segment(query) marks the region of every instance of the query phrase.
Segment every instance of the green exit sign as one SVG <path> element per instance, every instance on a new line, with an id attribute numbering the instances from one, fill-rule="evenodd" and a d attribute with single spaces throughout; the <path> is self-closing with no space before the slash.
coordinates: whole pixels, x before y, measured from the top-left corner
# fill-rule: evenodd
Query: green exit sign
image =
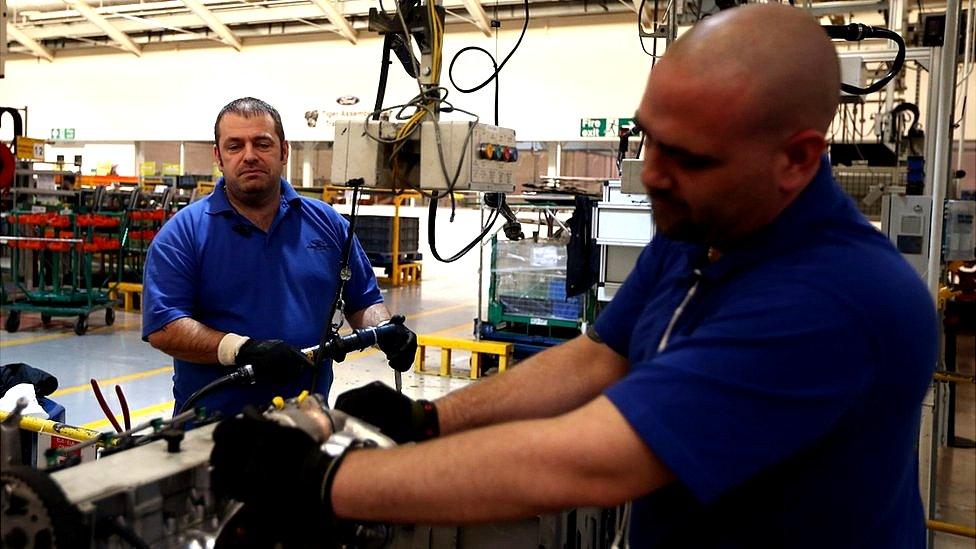
<path id="1" fill-rule="evenodd" d="M 631 128 L 634 124 L 633 118 L 583 118 L 580 122 L 580 137 L 618 137 L 621 130 L 625 130 Z"/>
<path id="2" fill-rule="evenodd" d="M 53 140 L 74 140 L 76 137 L 76 132 L 75 128 L 51 128 L 50 139 Z"/>

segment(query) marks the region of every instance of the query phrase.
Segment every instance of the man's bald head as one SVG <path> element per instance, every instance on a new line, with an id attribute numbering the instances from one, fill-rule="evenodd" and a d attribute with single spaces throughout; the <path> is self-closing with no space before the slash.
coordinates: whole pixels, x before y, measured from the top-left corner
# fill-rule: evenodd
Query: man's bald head
<path id="1" fill-rule="evenodd" d="M 644 162 L 641 179 L 651 199 L 656 228 L 662 235 L 724 249 L 768 225 L 802 192 L 820 170 L 826 132 L 839 100 L 839 67 L 836 53 L 825 32 L 807 13 L 795 8 L 770 4 L 738 7 L 700 22 L 671 46 L 653 70 L 636 116 L 645 133 Z"/>
<path id="2" fill-rule="evenodd" d="M 840 73 L 838 58 L 832 43 L 818 23 L 805 11 L 778 4 L 753 4 L 725 11 L 703 20 L 669 47 L 659 66 L 662 73 L 676 67 L 682 74 L 713 90 L 717 97 L 739 95 L 743 100 L 734 102 L 740 112 L 726 112 L 737 122 L 758 131 L 770 130 L 786 134 L 805 129 L 825 132 L 834 116 L 839 101 Z"/>

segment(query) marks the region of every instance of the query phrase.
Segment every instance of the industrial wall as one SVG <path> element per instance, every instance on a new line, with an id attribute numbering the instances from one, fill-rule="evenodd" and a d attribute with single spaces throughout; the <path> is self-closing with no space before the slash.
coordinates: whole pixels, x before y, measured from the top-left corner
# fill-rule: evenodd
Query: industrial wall
<path id="1" fill-rule="evenodd" d="M 298 141 L 332 140 L 330 117 L 372 111 L 376 92 L 382 40 L 362 31 L 357 46 L 330 34 L 316 35 L 301 42 L 271 44 L 247 40 L 241 53 L 224 46 L 146 47 L 142 58 L 123 52 L 80 56 L 60 52 L 53 63 L 34 60 L 9 60 L 0 87 L 0 105 L 29 107 L 29 134 L 47 138 L 53 128 L 75 128 L 75 141 L 212 140 L 214 116 L 227 101 L 247 94 L 266 99 L 281 111 L 288 139 Z M 564 140 L 578 138 L 581 117 L 628 117 L 636 109 L 651 59 L 641 51 L 634 22 L 583 25 L 573 19 L 535 20 L 518 51 L 501 72 L 499 124 L 516 128 L 520 141 Z M 477 113 L 484 122 L 493 122 L 493 84 L 474 94 L 459 94 L 447 83 L 447 67 L 456 50 L 473 44 L 498 53 L 499 62 L 515 44 L 521 26 L 519 21 L 508 21 L 496 39 L 484 37 L 471 26 L 448 26 L 442 82 L 452 90 L 449 100 L 456 106 Z M 481 53 L 465 53 L 454 70 L 457 83 L 468 88 L 484 79 L 492 71 L 489 59 Z M 416 85 L 396 63 L 391 69 L 386 104 L 393 105 L 407 101 L 418 92 Z M 322 110 L 316 128 L 309 128 L 303 114 L 310 110 Z M 351 95 L 361 100 L 355 106 L 340 106 L 335 99 Z"/>

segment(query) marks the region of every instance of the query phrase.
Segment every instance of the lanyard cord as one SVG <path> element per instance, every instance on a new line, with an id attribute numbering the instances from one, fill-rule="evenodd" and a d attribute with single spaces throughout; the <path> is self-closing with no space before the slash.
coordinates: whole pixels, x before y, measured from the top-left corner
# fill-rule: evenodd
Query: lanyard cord
<path id="1" fill-rule="evenodd" d="M 695 280 L 693 284 L 689 289 L 685 296 L 674 312 L 669 322 L 657 348 L 658 353 L 662 352 L 668 345 L 670 336 L 675 325 L 687 305 L 696 292 L 701 280 L 701 271 L 695 268 L 694 273 Z"/>

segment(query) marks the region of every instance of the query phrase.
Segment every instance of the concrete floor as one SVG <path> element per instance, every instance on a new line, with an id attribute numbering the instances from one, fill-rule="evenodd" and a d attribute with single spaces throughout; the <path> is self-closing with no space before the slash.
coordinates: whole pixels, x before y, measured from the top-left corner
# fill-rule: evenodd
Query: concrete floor
<path id="1" fill-rule="evenodd" d="M 140 340 L 141 318 L 137 313 L 119 312 L 115 324 L 107 328 L 101 315 L 92 315 L 90 332 L 81 338 L 73 334 L 73 319 L 55 319 L 51 327 L 44 328 L 37 314 L 23 314 L 19 332 L 12 334 L 0 330 L 0 363 L 24 362 L 48 371 L 58 377 L 61 388 L 51 397 L 67 408 L 67 423 L 103 430 L 111 429 L 94 399 L 89 384 L 91 378 L 97 378 L 111 406 L 118 412 L 114 391 L 115 383 L 123 387 L 135 421 L 170 415 L 172 411 L 171 359 Z M 453 265 L 433 261 L 426 243 L 426 209 L 404 208 L 401 214 L 420 218 L 424 273 L 422 285 L 394 289 L 383 287 L 384 298 L 392 311 L 406 314 L 408 325 L 418 333 L 463 336 L 472 334 L 472 319 L 477 316 L 478 254 L 472 252 Z M 976 522 L 976 450 L 945 448 L 939 453 L 938 514 L 941 520 L 971 526 Z M 377 379 L 393 385 L 393 375 L 379 352 L 369 350 L 351 356 L 343 363 L 335 366 L 336 379 L 330 399 L 350 388 L 357 387 Z M 448 225 L 446 211 L 442 210 L 437 223 L 440 255 L 451 255 L 475 234 L 480 219 L 476 211 L 459 210 L 455 225 Z M 432 398 L 467 384 L 467 380 L 411 373 L 404 374 L 404 393 L 415 398 Z M 975 388 L 970 384 L 959 388 L 957 408 L 957 436 L 976 439 Z M 975 366 L 973 337 L 959 339 L 958 371 L 972 375 Z M 953 548 L 974 547 L 973 540 L 937 533 L 936 547 Z M 391 207 L 365 207 L 361 213 L 390 215 Z M 456 368 L 467 368 L 467 357 L 461 354 L 453 359 Z M 439 360 L 431 354 L 427 362 L 435 367 Z"/>

